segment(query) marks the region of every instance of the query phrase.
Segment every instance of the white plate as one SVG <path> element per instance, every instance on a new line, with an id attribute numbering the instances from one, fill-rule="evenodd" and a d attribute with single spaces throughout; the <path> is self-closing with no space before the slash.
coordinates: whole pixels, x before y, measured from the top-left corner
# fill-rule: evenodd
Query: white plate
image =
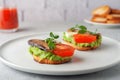
<path id="1" fill-rule="evenodd" d="M 105 37 L 103 37 L 103 41 L 101 46 L 98 49 L 89 51 L 78 51 L 76 50 L 74 55 L 72 61 L 68 63 L 57 65 L 40 64 L 34 61 L 31 55 L 28 51 L 29 46 L 27 42 L 30 39 L 38 38 L 39 39 L 44 39 L 50 34 L 48 33 L 40 33 L 42 34 L 38 34 L 26 36 L 11 40 L 3 44 L 0 48 L 0 60 L 7 65 L 15 69 L 27 72 L 34 73 L 42 74 L 53 75 L 71 75 L 82 74 L 89 73 L 97 71 L 103 70 L 110 67 L 115 65 L 116 64 L 120 61 L 120 46 L 119 42 L 116 41 L 112 39 Z M 60 35 L 63 33 L 56 33 Z"/>
<path id="2" fill-rule="evenodd" d="M 92 22 L 89 17 L 88 19 L 83 20 L 85 21 L 85 22 L 96 26 L 107 27 L 118 27 L 119 26 L 120 28 L 120 24 L 110 24 L 102 23 Z"/>

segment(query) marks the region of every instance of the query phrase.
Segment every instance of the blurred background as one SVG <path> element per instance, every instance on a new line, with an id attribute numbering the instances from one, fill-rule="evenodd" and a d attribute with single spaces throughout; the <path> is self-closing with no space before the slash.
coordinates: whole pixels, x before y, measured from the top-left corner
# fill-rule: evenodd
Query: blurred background
<path id="1" fill-rule="evenodd" d="M 32 21 L 32 25 L 36 25 L 36 24 L 38 25 L 42 23 L 69 23 L 80 22 L 84 19 L 88 17 L 90 17 L 91 13 L 91 9 L 92 10 L 99 6 L 104 5 L 109 5 L 113 8 L 119 9 L 120 5 L 120 0 L 0 0 L 0 6 L 9 5 L 15 5 L 18 9 L 19 17 L 19 21 L 20 25 L 22 22 L 22 24 L 31 23 Z"/>

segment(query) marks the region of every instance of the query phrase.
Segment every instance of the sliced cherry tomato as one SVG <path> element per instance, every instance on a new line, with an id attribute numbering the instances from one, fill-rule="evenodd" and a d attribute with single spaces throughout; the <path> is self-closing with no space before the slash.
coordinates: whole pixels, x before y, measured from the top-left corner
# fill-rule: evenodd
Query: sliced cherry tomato
<path id="1" fill-rule="evenodd" d="M 96 36 L 88 34 L 75 34 L 74 37 L 75 42 L 80 43 L 90 43 L 96 41 Z"/>
<path id="2" fill-rule="evenodd" d="M 59 56 L 64 57 L 69 57 L 73 55 L 75 49 L 72 47 L 68 45 L 64 44 L 56 44 L 56 46 L 54 50 L 53 49 L 53 53 Z"/>

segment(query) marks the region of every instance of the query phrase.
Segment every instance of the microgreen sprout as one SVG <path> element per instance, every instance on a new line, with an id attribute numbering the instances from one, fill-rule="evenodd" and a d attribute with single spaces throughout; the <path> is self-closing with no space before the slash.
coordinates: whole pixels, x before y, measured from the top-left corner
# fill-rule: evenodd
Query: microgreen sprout
<path id="1" fill-rule="evenodd" d="M 49 36 L 51 37 L 49 38 L 48 38 L 45 40 L 51 50 L 55 48 L 55 39 L 58 39 L 59 37 L 60 36 L 53 34 L 51 31 Z"/>

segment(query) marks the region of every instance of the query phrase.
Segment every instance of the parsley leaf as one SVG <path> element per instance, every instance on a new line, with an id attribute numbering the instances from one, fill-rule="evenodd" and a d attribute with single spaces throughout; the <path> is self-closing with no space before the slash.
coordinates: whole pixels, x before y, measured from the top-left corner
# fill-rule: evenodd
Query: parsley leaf
<path id="1" fill-rule="evenodd" d="M 79 24 L 76 25 L 73 27 L 69 29 L 74 32 L 74 30 L 78 30 L 78 33 L 83 34 L 87 32 L 89 32 L 91 34 L 96 34 L 97 30 L 96 28 L 95 32 L 88 31 L 86 27 L 87 26 L 81 25 L 77 25 Z"/>
<path id="2" fill-rule="evenodd" d="M 59 37 L 58 35 L 54 35 L 51 31 L 50 33 L 50 37 L 54 39 L 60 38 Z"/>
<path id="3" fill-rule="evenodd" d="M 87 30 L 87 28 L 86 27 L 82 25 L 80 27 L 78 24 L 78 28 L 82 30 Z"/>
<path id="4" fill-rule="evenodd" d="M 73 32 L 75 29 L 78 29 L 78 33 L 84 34 L 83 33 L 87 32 L 87 28 L 85 26 L 81 25 L 77 25 L 79 24 L 75 25 L 74 27 L 70 28 Z"/>
<path id="5" fill-rule="evenodd" d="M 55 39 L 59 38 L 59 36 L 58 35 L 54 35 L 51 31 L 50 33 L 50 38 L 48 38 L 45 40 L 48 45 L 50 49 L 54 49 L 55 47 Z"/>
<path id="6" fill-rule="evenodd" d="M 77 32 L 83 34 L 87 32 L 87 31 L 83 29 L 84 30 L 80 30 Z"/>
<path id="7" fill-rule="evenodd" d="M 50 33 L 50 37 L 54 38 L 54 35 L 51 31 Z"/>
<path id="8" fill-rule="evenodd" d="M 48 45 L 50 49 L 54 49 L 55 47 L 55 42 L 53 42 L 50 38 L 50 41 L 48 41 Z"/>

